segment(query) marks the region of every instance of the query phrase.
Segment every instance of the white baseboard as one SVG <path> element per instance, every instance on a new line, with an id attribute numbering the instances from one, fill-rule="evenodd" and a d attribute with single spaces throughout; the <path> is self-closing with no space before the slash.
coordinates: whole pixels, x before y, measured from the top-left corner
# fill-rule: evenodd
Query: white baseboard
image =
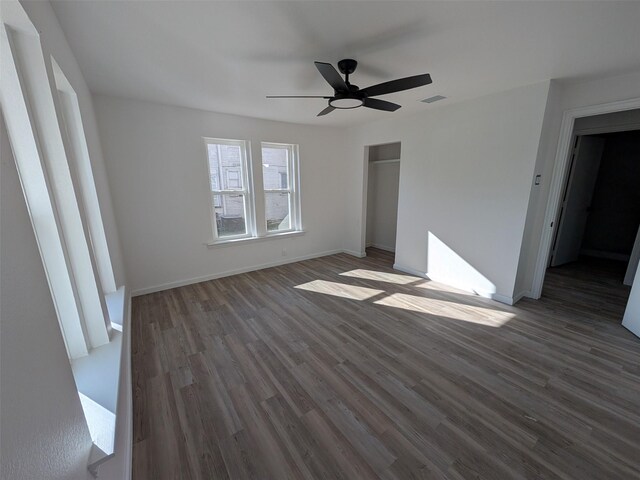
<path id="1" fill-rule="evenodd" d="M 367 247 L 371 247 L 386 251 L 393 253 L 395 253 L 395 249 L 396 248 L 383 245 L 372 243 L 368 245 L 367 246 Z"/>
<path id="2" fill-rule="evenodd" d="M 239 274 L 287 264 L 340 253 L 345 253 L 362 258 L 366 255 L 351 251 L 337 249 L 298 257 L 281 259 L 275 261 L 253 266 L 230 270 L 224 272 L 181 280 L 142 288 L 132 291 L 131 296 L 133 297 L 161 291 L 202 282 Z"/>
<path id="3" fill-rule="evenodd" d="M 449 285 L 455 288 L 473 293 L 484 298 L 488 298 L 508 305 L 513 305 L 515 302 L 513 298 L 508 296 L 497 293 L 475 290 L 458 285 L 454 285 L 449 282 L 443 280 L 436 277 L 431 276 L 426 273 L 418 271 L 418 270 L 395 263 L 393 266 L 394 269 L 420 277 L 428 279 L 432 281 L 444 284 Z"/>
<path id="4" fill-rule="evenodd" d="M 429 277 L 427 277 L 426 273 L 422 272 L 419 271 L 412 268 L 401 265 L 397 263 L 393 263 L 393 269 L 401 271 L 405 273 L 407 273 L 420 277 L 429 279 Z"/>
<path id="5" fill-rule="evenodd" d="M 525 297 L 530 298 L 532 298 L 531 292 L 529 291 L 523 291 L 516 294 L 513 297 L 513 304 L 517 303 L 520 300 Z"/>
<path id="6" fill-rule="evenodd" d="M 342 250 L 335 253 L 343 253 L 348 254 L 354 256 L 358 258 L 362 258 L 366 257 L 366 252 L 360 252 L 349 250 Z"/>
<path id="7" fill-rule="evenodd" d="M 492 294 L 482 295 L 483 294 L 479 295 L 494 300 L 507 305 L 514 305 L 515 302 L 513 297 L 511 297 L 496 293 L 490 293 Z"/>

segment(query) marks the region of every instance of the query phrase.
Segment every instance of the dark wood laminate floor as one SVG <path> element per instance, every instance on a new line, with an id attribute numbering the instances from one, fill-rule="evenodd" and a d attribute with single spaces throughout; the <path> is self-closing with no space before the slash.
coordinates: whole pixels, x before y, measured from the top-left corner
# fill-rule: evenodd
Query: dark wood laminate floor
<path id="1" fill-rule="evenodd" d="M 623 284 L 627 262 L 588 257 L 580 257 L 578 261 L 557 267 L 552 267 L 547 270 L 543 291 L 543 305 L 547 307 L 556 306 L 564 312 L 572 311 L 589 317 L 597 321 L 606 320 L 619 324 L 622 319 L 631 288 Z"/>
<path id="2" fill-rule="evenodd" d="M 132 329 L 134 396 L 134 479 L 315 478 L 357 478 L 625 479 L 640 478 L 640 340 L 610 319 L 618 307 L 593 295 L 569 301 L 554 293 L 553 283 L 563 279 L 548 275 L 543 299 L 509 307 L 392 270 L 390 255 L 376 250 L 363 260 L 342 254 L 221 279 L 134 298 Z M 601 285 L 600 293 L 616 295 Z"/>

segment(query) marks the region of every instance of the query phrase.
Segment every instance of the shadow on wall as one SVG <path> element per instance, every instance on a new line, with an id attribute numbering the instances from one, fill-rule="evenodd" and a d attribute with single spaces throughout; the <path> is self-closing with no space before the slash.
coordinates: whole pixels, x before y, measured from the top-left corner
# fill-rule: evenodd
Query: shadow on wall
<path id="1" fill-rule="evenodd" d="M 430 231 L 428 232 L 427 253 L 427 260 L 426 275 L 432 280 L 437 282 L 447 284 L 465 290 L 473 292 L 478 295 L 488 298 L 494 298 L 496 291 L 496 285 L 493 283 L 448 246 L 434 234 Z"/>

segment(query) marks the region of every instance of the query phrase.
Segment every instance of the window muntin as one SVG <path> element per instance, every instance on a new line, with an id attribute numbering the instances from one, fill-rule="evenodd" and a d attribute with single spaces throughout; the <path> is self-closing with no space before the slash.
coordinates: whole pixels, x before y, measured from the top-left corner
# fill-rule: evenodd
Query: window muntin
<path id="1" fill-rule="evenodd" d="M 205 139 L 207 155 L 211 201 L 211 213 L 213 233 L 216 240 L 228 240 L 253 236 L 255 232 L 253 223 L 249 168 L 249 163 L 247 159 L 247 142 L 240 140 L 212 139 Z"/>
<path id="2" fill-rule="evenodd" d="M 262 143 L 262 169 L 265 205 L 265 217 L 267 234 L 272 233 L 279 233 L 299 229 L 298 211 L 299 213 L 298 189 L 296 184 L 297 172 L 297 146 L 289 144 Z"/>
<path id="3" fill-rule="evenodd" d="M 227 185 L 229 189 L 241 189 L 241 180 L 240 173 L 239 169 L 229 169 L 226 171 L 227 181 Z"/>

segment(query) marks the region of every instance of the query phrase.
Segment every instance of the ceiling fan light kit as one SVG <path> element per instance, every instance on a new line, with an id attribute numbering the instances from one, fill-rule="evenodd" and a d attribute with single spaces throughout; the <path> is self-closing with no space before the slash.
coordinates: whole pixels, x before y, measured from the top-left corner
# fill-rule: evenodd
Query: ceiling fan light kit
<path id="1" fill-rule="evenodd" d="M 359 107 L 363 105 L 364 101 L 363 99 L 350 97 L 351 96 L 343 96 L 338 94 L 329 100 L 329 105 L 335 108 L 340 109 L 351 109 Z"/>
<path id="2" fill-rule="evenodd" d="M 349 77 L 357 69 L 357 61 L 350 59 L 344 59 L 338 62 L 338 68 L 345 78 L 340 75 L 333 65 L 323 62 L 314 62 L 316 67 L 325 80 L 329 83 L 334 90 L 333 96 L 267 96 L 267 98 L 319 98 L 328 99 L 328 107 L 321 111 L 318 116 L 326 115 L 336 109 L 354 109 L 362 106 L 383 111 L 394 111 L 402 107 L 397 104 L 383 100 L 376 99 L 371 97 L 379 96 L 415 88 L 433 83 L 430 74 L 423 74 L 389 81 L 362 89 L 350 83 Z"/>

